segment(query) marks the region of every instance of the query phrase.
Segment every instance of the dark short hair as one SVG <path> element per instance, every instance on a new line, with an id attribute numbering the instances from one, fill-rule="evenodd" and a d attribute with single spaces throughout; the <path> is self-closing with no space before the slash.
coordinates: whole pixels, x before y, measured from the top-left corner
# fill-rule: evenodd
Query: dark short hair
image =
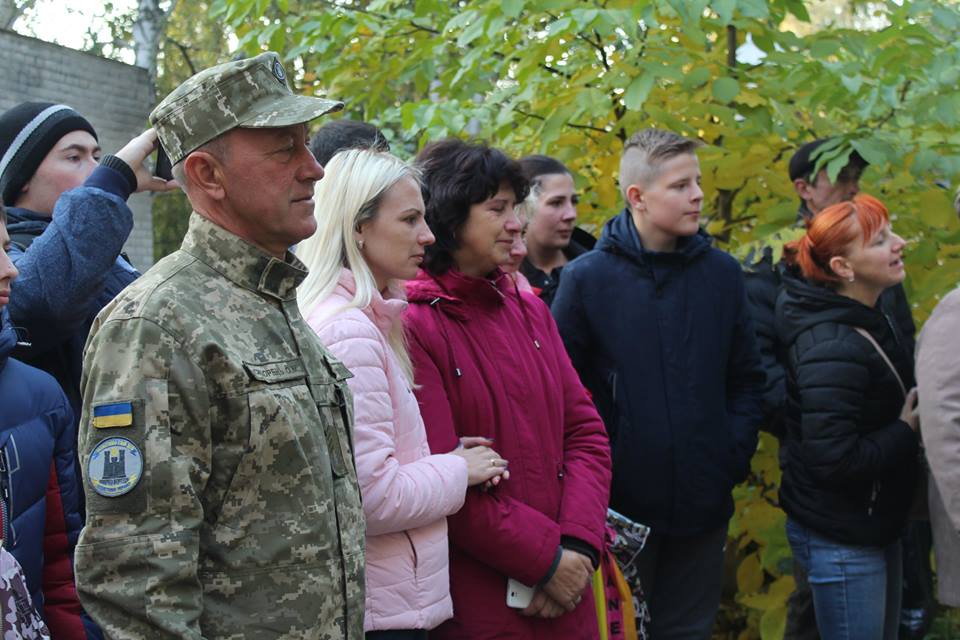
<path id="1" fill-rule="evenodd" d="M 792 155 L 788 165 L 788 172 L 791 181 L 802 179 L 812 183 L 816 179 L 813 174 L 816 163 L 819 159 L 812 156 L 825 144 L 834 140 L 834 137 L 817 139 L 802 146 Z M 847 166 L 854 166 L 862 170 L 870 164 L 855 150 L 849 155 Z"/>
<path id="2" fill-rule="evenodd" d="M 459 233 L 468 220 L 470 207 L 494 196 L 504 184 L 513 189 L 518 204 L 528 195 L 529 184 L 519 163 L 499 150 L 480 143 L 470 143 L 454 138 L 428 144 L 414 160 L 423 177 L 423 195 L 426 207 L 426 220 L 436 239 L 435 243 L 426 247 L 424 268 L 435 275 L 444 273 L 455 264 L 451 253 L 459 247 Z"/>
<path id="3" fill-rule="evenodd" d="M 570 171 L 558 159 L 543 155 L 535 154 L 526 156 L 520 159 L 519 162 L 528 181 L 532 181 L 536 178 L 543 175 L 558 174 L 570 174 Z"/>
<path id="4" fill-rule="evenodd" d="M 543 155 L 536 154 L 523 157 L 519 161 L 523 171 L 525 178 L 529 181 L 531 190 L 535 197 L 539 197 L 542 176 L 560 174 L 572 175 L 568 169 L 558 159 Z"/>
<path id="5" fill-rule="evenodd" d="M 390 151 L 389 143 L 377 127 L 369 123 L 347 119 L 339 119 L 328 122 L 317 130 L 311 138 L 309 145 L 311 152 L 321 166 L 325 166 L 337 152 L 348 149 L 367 148 L 379 151 Z"/>

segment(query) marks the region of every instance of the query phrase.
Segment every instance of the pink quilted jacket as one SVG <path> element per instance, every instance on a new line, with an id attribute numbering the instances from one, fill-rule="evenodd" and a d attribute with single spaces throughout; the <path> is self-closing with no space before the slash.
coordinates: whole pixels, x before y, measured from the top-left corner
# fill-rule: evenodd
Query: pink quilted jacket
<path id="1" fill-rule="evenodd" d="M 457 512 L 464 502 L 467 485 L 466 461 L 454 455 L 431 455 L 416 398 L 384 336 L 406 306 L 402 291 L 391 291 L 385 299 L 379 295 L 367 309 L 342 308 L 352 300 L 355 286 L 351 271 L 344 269 L 334 293 L 307 311 L 306 319 L 324 345 L 355 374 L 348 382 L 354 396 L 355 424 L 354 438 L 356 463 L 366 518 L 366 586 L 365 631 L 400 629 L 431 629 L 453 615 L 450 593 L 446 516 Z"/>

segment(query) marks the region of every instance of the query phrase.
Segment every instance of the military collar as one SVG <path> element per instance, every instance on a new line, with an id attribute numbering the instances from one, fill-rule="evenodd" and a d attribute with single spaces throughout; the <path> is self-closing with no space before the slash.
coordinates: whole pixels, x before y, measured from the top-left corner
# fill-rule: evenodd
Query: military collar
<path id="1" fill-rule="evenodd" d="M 264 294 L 282 301 L 295 299 L 297 287 L 307 275 L 307 267 L 290 252 L 281 260 L 268 254 L 261 249 L 194 212 L 190 217 L 188 229 L 180 249 L 193 256 L 239 286 Z"/>

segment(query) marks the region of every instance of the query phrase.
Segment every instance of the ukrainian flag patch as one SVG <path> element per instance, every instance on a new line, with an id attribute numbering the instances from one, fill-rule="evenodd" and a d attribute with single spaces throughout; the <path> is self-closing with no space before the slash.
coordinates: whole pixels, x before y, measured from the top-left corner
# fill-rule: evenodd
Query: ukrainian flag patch
<path id="1" fill-rule="evenodd" d="M 93 411 L 92 425 L 96 428 L 110 428 L 131 426 L 133 423 L 133 402 L 119 402 L 94 406 Z"/>

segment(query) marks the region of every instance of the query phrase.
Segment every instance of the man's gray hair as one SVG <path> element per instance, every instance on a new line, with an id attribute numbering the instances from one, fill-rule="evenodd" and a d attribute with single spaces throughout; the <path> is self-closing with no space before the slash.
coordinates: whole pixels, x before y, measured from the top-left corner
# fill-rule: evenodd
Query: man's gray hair
<path id="1" fill-rule="evenodd" d="M 648 128 L 635 133 L 627 141 L 621 158 L 619 178 L 621 191 L 626 200 L 626 189 L 633 184 L 646 185 L 657 176 L 663 162 L 681 154 L 694 154 L 703 143 L 669 131 L 652 128 Z"/>
<path id="2" fill-rule="evenodd" d="M 198 148 L 191 152 L 202 151 L 209 153 L 222 162 L 226 160 L 229 146 L 226 137 L 229 131 L 202 145 Z M 186 159 L 190 154 L 187 155 L 183 160 L 172 166 L 171 171 L 174 178 L 183 190 L 186 192 L 186 178 L 184 168 Z"/>

